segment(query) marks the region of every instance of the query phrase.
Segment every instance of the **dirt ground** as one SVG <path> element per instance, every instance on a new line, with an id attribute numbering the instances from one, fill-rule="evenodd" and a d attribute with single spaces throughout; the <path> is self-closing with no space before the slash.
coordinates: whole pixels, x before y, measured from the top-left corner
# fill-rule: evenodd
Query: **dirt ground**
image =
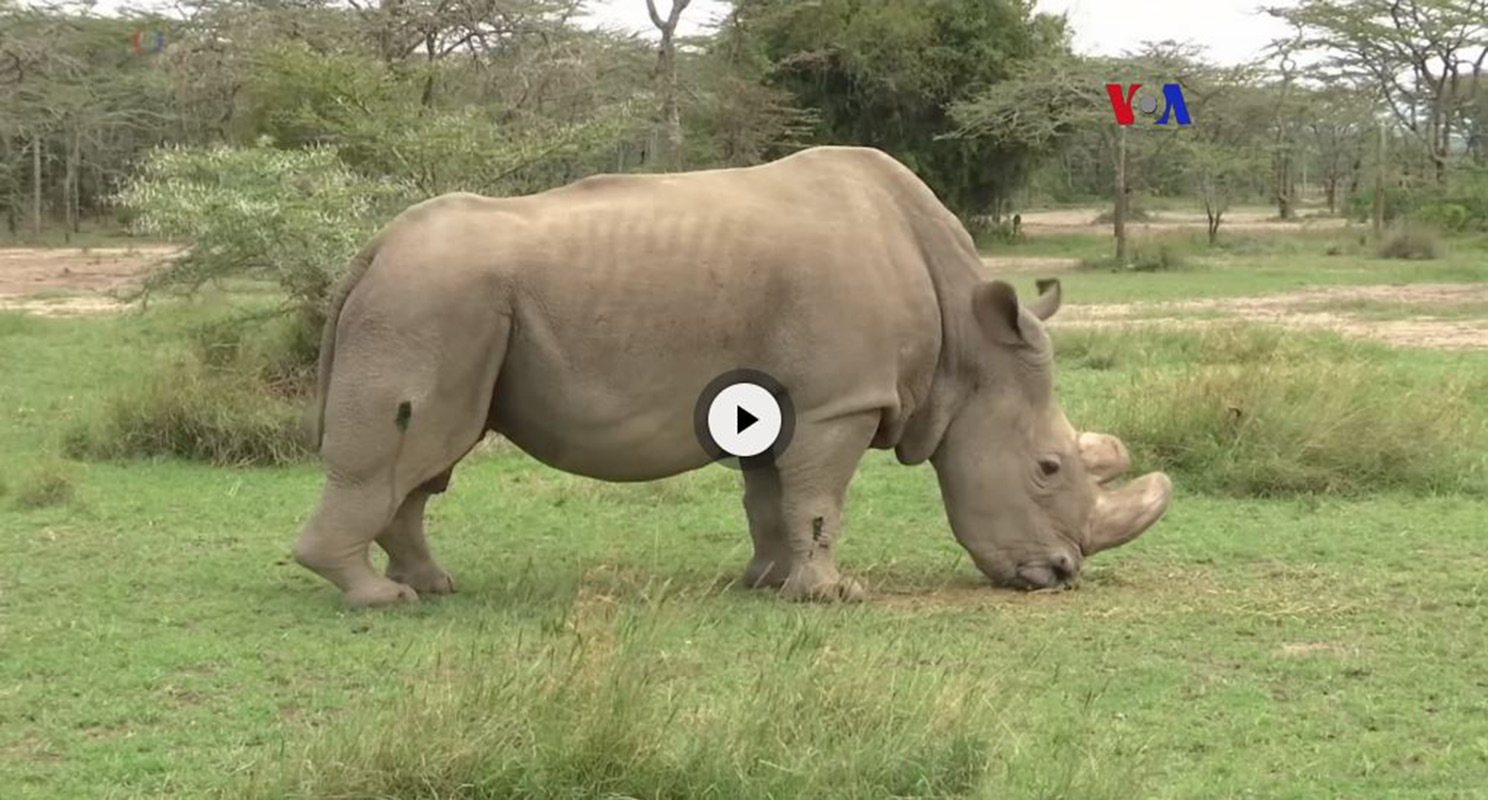
<path id="1" fill-rule="evenodd" d="M 179 251 L 175 247 L 151 245 L 132 248 L 0 248 L 0 310 L 23 310 L 48 316 L 114 312 L 123 306 L 111 293 L 136 284 L 145 273 Z"/>
<path id="2" fill-rule="evenodd" d="M 1224 231 L 1308 231 L 1346 227 L 1347 221 L 1341 218 L 1307 218 L 1285 222 L 1275 219 L 1271 209 L 1232 209 L 1224 214 L 1223 223 Z M 1092 232 L 1109 230 L 1109 223 L 1096 223 L 1096 219 L 1102 211 L 1098 209 L 1076 208 L 1026 212 L 1021 214 L 1023 230 L 1026 234 Z M 1193 228 L 1202 231 L 1206 224 L 1206 217 L 1200 212 L 1153 211 L 1148 221 L 1128 222 L 1128 229 L 1135 234 Z"/>
<path id="3" fill-rule="evenodd" d="M 1416 284 L 1325 287 L 1265 296 L 1203 299 L 1170 302 L 1066 306 L 1057 321 L 1061 325 L 1161 325 L 1195 327 L 1237 321 L 1249 321 L 1307 329 L 1326 329 L 1400 345 L 1454 349 L 1488 349 L 1488 319 L 1436 314 L 1466 304 L 1488 304 L 1488 286 L 1469 284 Z M 124 307 L 114 293 L 136 284 L 145 273 L 179 251 L 174 247 L 153 245 L 134 248 L 100 248 L 0 249 L 0 310 L 21 310 L 48 316 L 117 312 Z M 1000 272 L 1056 272 L 1071 265 L 1069 258 L 987 258 L 988 265 Z M 1401 319 L 1372 319 L 1345 306 L 1349 300 L 1401 304 L 1411 313 Z M 1025 215 L 1025 225 L 1035 216 L 1069 219 L 1086 212 L 1059 211 Z"/>

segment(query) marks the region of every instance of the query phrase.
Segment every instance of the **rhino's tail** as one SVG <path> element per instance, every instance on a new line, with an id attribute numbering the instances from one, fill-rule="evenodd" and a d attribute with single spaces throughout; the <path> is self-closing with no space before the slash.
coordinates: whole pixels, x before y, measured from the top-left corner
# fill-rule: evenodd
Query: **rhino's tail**
<path id="1" fill-rule="evenodd" d="M 337 286 L 330 300 L 323 329 L 317 369 L 317 384 L 315 398 L 307 408 L 304 420 L 304 427 L 307 442 L 318 451 L 321 445 L 324 433 L 325 409 L 335 354 L 336 336 L 340 314 L 347 299 L 359 282 L 375 257 L 381 236 L 374 238 L 350 261 L 346 272 Z"/>

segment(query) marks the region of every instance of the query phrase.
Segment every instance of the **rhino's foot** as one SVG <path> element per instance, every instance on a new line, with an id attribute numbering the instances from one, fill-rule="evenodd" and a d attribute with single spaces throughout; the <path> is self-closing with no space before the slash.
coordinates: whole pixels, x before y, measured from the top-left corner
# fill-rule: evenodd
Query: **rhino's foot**
<path id="1" fill-rule="evenodd" d="M 754 556 L 746 568 L 744 576 L 745 585 L 750 588 L 779 587 L 785 584 L 789 576 L 789 566 L 778 559 Z"/>
<path id="2" fill-rule="evenodd" d="M 454 583 L 450 575 L 435 563 L 408 567 L 390 565 L 386 574 L 388 579 L 411 588 L 420 595 L 446 595 L 456 592 Z"/>
<path id="3" fill-rule="evenodd" d="M 379 582 L 369 582 L 346 591 L 344 597 L 347 605 L 354 608 L 380 607 L 408 603 L 417 603 L 419 599 L 417 591 L 408 585 L 390 580 L 383 579 Z"/>
<path id="4" fill-rule="evenodd" d="M 800 601 L 827 602 L 860 602 L 866 598 L 866 590 L 861 583 L 856 580 L 837 574 L 835 570 L 830 571 L 811 569 L 802 569 L 792 573 L 782 586 L 781 591 L 789 599 Z"/>

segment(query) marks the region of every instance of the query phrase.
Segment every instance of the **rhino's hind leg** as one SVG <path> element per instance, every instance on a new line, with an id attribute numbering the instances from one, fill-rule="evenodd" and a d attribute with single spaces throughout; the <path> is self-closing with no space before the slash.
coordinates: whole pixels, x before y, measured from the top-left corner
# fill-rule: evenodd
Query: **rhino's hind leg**
<path id="1" fill-rule="evenodd" d="M 407 302 L 373 318 L 368 327 L 375 335 L 347 338 L 337 346 L 335 368 L 327 399 L 321 452 L 329 475 L 318 510 L 294 546 L 296 560 L 341 588 L 348 605 L 361 606 L 417 601 L 419 592 L 450 592 L 451 579 L 434 561 L 423 534 L 423 514 L 428 495 L 442 489 L 450 470 L 484 435 L 496 380 L 506 349 L 509 326 L 506 317 L 472 297 L 471 305 L 448 304 L 440 312 L 461 324 L 448 328 L 459 335 L 457 342 L 440 339 L 441 327 L 427 325 L 428 311 Z M 389 555 L 388 576 L 376 573 L 368 553 L 375 538 Z"/>
<path id="2" fill-rule="evenodd" d="M 785 583 L 791 569 L 791 557 L 780 512 L 780 487 L 778 475 L 774 469 L 751 469 L 744 473 L 745 490 L 744 505 L 755 552 L 745 571 L 745 583 L 749 588 L 778 587 Z"/>
<path id="3" fill-rule="evenodd" d="M 449 594 L 455 591 L 452 577 L 434 560 L 424 533 L 424 509 L 433 487 L 442 491 L 448 481 L 448 470 L 443 475 L 415 490 L 405 499 L 391 522 L 377 538 L 377 543 L 388 555 L 386 578 L 412 588 L 421 595 L 430 594 Z"/>
<path id="4" fill-rule="evenodd" d="M 295 543 L 294 556 L 298 562 L 335 584 L 343 592 L 347 603 L 353 606 L 373 606 L 417 601 L 417 592 L 409 586 L 379 575 L 372 566 L 369 556 L 369 544 L 374 535 L 388 526 L 393 517 L 386 486 L 380 487 L 370 483 L 357 486 L 343 484 L 333 480 L 324 488 L 320 506 Z"/>
<path id="5" fill-rule="evenodd" d="M 835 547 L 840 535 L 845 494 L 858 463 L 868 446 L 877 427 L 877 418 L 863 416 L 798 427 L 792 444 L 780 458 L 775 468 L 779 483 L 779 514 L 791 563 L 781 590 L 790 598 L 811 600 L 862 600 L 866 593 L 860 583 L 839 573 L 835 558 Z"/>

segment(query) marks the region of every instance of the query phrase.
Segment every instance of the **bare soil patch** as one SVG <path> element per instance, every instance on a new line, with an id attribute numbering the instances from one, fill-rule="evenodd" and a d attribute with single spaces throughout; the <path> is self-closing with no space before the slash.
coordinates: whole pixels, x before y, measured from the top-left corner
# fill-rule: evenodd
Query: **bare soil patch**
<path id="1" fill-rule="evenodd" d="M 0 248 L 0 310 L 21 310 L 44 315 L 107 313 L 120 310 L 123 306 L 114 295 L 118 290 L 136 285 L 143 275 L 180 251 L 175 246 L 150 245 L 126 248 Z"/>
<path id="2" fill-rule="evenodd" d="M 1080 264 L 1080 260 L 1076 258 L 1061 257 L 985 256 L 982 259 L 985 270 L 995 274 L 1024 273 L 1036 273 L 1045 274 L 1066 272 L 1077 268 Z"/>
<path id="3" fill-rule="evenodd" d="M 1128 326 L 1146 324 L 1193 327 L 1244 321 L 1307 329 L 1324 329 L 1398 345 L 1447 349 L 1488 349 L 1488 319 L 1434 316 L 1433 310 L 1488 302 L 1488 284 L 1417 284 L 1403 285 L 1330 286 L 1272 295 L 1165 302 L 1066 306 L 1058 319 L 1059 324 Z M 1357 300 L 1400 304 L 1409 314 L 1402 319 L 1375 319 L 1341 308 L 1326 308 L 1327 304 Z"/>
<path id="4" fill-rule="evenodd" d="M 1103 209 L 1074 208 L 1026 212 L 1021 215 L 1021 226 L 1024 232 L 1031 235 L 1039 233 L 1072 233 L 1110 230 L 1110 224 L 1095 222 Z M 1309 231 L 1347 227 L 1347 220 L 1335 217 L 1307 218 L 1290 221 L 1282 221 L 1273 217 L 1268 210 L 1231 210 L 1223 216 L 1223 229 L 1229 231 Z M 1149 220 L 1128 222 L 1128 230 L 1136 233 L 1194 229 L 1203 230 L 1208 223 L 1202 213 L 1192 212 L 1160 211 L 1152 212 Z"/>

